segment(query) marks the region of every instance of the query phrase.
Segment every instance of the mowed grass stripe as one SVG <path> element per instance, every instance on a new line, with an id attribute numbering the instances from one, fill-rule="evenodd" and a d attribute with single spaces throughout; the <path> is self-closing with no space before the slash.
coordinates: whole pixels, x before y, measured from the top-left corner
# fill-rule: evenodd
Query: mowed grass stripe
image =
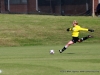
<path id="1" fill-rule="evenodd" d="M 34 46 L 18 47 L 1 47 L 0 50 L 0 68 L 3 72 L 0 74 L 7 75 L 12 75 L 10 74 L 17 75 L 28 75 L 26 74 L 33 75 L 52 75 L 50 74 L 57 75 L 62 75 L 60 74 L 69 75 L 87 75 L 89 74 L 94 75 L 98 75 L 100 74 L 99 70 L 100 72 L 100 57 L 99 44 L 90 44 L 92 45 L 86 44 L 75 44 L 73 45 L 67 49 L 64 53 L 60 54 L 58 51 L 61 47 L 62 49 L 62 45 L 54 46 Z M 49 54 L 49 50 L 52 49 L 56 50 L 54 55 Z M 86 71 L 84 72 L 75 72 L 77 73 L 72 72 L 73 71 Z M 98 72 L 85 72 L 87 71 L 96 71 Z M 68 71 L 72 71 L 70 72 L 66 72 Z"/>

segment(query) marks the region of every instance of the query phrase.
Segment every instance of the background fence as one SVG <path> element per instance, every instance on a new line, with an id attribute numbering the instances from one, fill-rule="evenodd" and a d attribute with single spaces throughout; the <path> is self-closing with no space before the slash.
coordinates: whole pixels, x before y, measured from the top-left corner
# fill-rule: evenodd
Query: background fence
<path id="1" fill-rule="evenodd" d="M 0 9 L 1 7 L 4 11 L 5 9 L 5 12 L 16 13 L 33 13 L 48 14 L 63 15 L 92 15 L 92 0 L 2 0 L 2 3 L 1 0 L 0 1 L 1 2 L 0 5 Z M 1 11 L 2 13 L 2 10 Z"/>
<path id="2" fill-rule="evenodd" d="M 91 15 L 92 13 L 92 0 L 38 0 L 38 4 L 39 12 L 41 12 L 55 14 L 70 15 Z"/>

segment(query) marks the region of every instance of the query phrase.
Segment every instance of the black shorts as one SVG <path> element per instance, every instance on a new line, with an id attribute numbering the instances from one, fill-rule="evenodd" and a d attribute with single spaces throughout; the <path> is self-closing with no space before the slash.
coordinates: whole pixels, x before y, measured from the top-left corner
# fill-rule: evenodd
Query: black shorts
<path id="1" fill-rule="evenodd" d="M 78 42 L 79 38 L 77 37 L 72 37 L 72 40 L 74 43 Z"/>

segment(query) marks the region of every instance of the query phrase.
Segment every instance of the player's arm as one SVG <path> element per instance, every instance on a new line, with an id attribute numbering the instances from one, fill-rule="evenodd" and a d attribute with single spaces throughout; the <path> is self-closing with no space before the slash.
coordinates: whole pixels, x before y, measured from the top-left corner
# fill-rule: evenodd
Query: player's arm
<path id="1" fill-rule="evenodd" d="M 89 29 L 85 28 L 80 27 L 79 30 L 84 31 L 89 31 L 87 30 Z"/>
<path id="2" fill-rule="evenodd" d="M 81 28 L 80 29 L 80 30 L 87 31 L 94 32 L 94 30 L 93 29 Z"/>

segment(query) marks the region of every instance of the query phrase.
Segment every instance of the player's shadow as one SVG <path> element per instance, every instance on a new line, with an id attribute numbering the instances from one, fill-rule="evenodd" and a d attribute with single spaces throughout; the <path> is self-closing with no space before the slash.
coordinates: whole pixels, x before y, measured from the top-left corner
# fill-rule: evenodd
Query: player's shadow
<path id="1" fill-rule="evenodd" d="M 76 54 L 74 53 L 66 53 L 69 54 Z"/>

